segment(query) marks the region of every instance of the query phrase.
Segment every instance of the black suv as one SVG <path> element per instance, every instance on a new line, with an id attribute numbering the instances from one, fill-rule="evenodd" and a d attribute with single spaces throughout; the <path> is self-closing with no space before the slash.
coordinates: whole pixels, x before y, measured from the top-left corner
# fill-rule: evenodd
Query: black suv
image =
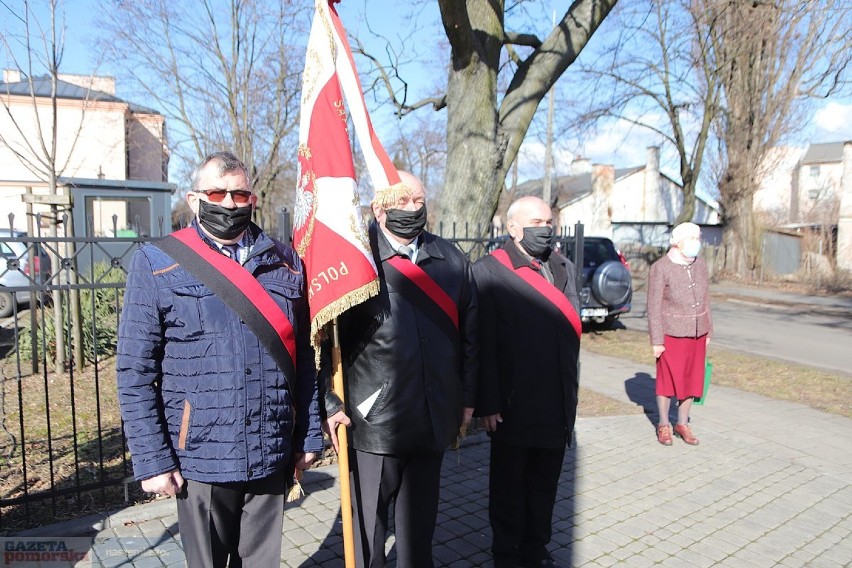
<path id="1" fill-rule="evenodd" d="M 627 261 L 610 239 L 602 237 L 585 237 L 583 248 L 582 285 L 579 290 L 580 310 L 581 320 L 585 323 L 595 322 L 610 325 L 622 314 L 630 311 L 632 296 L 632 279 Z M 557 238 L 556 247 L 573 262 L 575 254 L 574 237 Z"/>

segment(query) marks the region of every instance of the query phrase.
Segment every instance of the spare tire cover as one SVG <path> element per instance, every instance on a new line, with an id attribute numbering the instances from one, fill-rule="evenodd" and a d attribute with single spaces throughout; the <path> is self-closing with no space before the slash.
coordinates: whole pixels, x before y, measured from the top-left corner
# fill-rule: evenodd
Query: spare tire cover
<path id="1" fill-rule="evenodd" d="M 621 262 L 613 261 L 607 261 L 596 270 L 592 278 L 592 291 L 594 295 L 601 304 L 608 306 L 618 305 L 626 301 L 631 289 L 631 275 L 629 271 Z"/>

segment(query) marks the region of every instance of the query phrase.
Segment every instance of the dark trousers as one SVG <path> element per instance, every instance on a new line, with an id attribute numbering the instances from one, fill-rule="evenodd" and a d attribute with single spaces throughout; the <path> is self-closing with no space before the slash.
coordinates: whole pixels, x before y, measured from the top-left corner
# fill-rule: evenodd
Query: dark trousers
<path id="1" fill-rule="evenodd" d="M 177 498 L 177 509 L 180 535 L 188 566 L 203 568 L 246 567 L 279 568 L 281 561 L 284 497 L 287 487 L 286 475 L 282 472 L 257 481 L 216 484 L 210 484 L 188 480 L 184 490 Z"/>
<path id="2" fill-rule="evenodd" d="M 393 501 L 395 544 L 398 568 L 433 568 L 432 543 L 438 508 L 442 451 L 428 451 L 389 455 L 379 455 L 354 450 L 351 460 L 354 536 L 358 568 L 382 568 L 386 566 L 385 544 L 388 528 L 389 508 Z"/>
<path id="3" fill-rule="evenodd" d="M 553 449 L 513 446 L 492 440 L 490 458 L 489 501 L 489 516 L 493 534 L 492 551 L 496 567 L 517 566 L 519 562 L 533 562 L 545 559 L 549 556 L 546 546 L 550 542 L 552 531 L 552 515 L 566 446 Z"/>

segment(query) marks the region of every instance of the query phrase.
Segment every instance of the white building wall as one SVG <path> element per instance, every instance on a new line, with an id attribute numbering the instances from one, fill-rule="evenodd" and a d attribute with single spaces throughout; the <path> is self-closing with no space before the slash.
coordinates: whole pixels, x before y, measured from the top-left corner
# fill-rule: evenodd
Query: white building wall
<path id="1" fill-rule="evenodd" d="M 843 150 L 842 172 L 840 191 L 841 190 L 838 226 L 837 249 L 837 267 L 852 273 L 852 140 L 844 143 Z"/>
<path id="2" fill-rule="evenodd" d="M 560 228 L 572 227 L 578 222 L 588 225 L 593 216 L 594 202 L 591 195 L 574 202 L 560 209 L 558 217 Z M 584 226 L 585 235 L 591 235 L 588 229 Z M 606 235 L 594 235 L 597 236 L 608 236 Z"/>
<path id="3" fill-rule="evenodd" d="M 656 146 L 648 146 L 646 153 L 646 162 L 643 174 L 644 176 L 642 210 L 638 219 L 645 221 L 653 221 L 658 211 L 662 209 L 663 203 L 661 199 L 661 182 L 662 180 L 659 167 L 660 163 L 660 148 Z"/>
<path id="4" fill-rule="evenodd" d="M 612 219 L 614 223 L 630 221 L 644 220 L 645 215 L 644 192 L 644 174 L 640 171 L 633 174 L 617 180 L 614 185 L 612 195 Z"/>
<path id="5" fill-rule="evenodd" d="M 83 177 L 96 178 L 101 171 L 106 178 L 125 179 L 125 156 L 124 111 L 127 105 L 102 103 L 84 108 L 82 101 L 61 101 L 57 101 L 57 142 L 56 165 L 59 175 L 66 177 Z M 5 113 L 0 113 L 0 127 L 5 137 L 25 159 L 20 159 L 4 145 L 0 143 L 0 179 L 7 180 L 35 181 L 47 179 L 44 155 L 38 133 L 39 123 L 44 137 L 44 144 L 49 146 L 52 112 L 49 99 L 39 99 L 34 108 L 31 99 L 14 97 L 10 102 L 11 118 Z M 25 162 L 35 165 L 31 169 Z"/>
<path id="6" fill-rule="evenodd" d="M 57 135 L 56 172 L 60 177 L 126 179 L 125 124 L 126 104 L 59 99 L 57 103 Z M 25 228 L 26 205 L 21 198 L 29 185 L 35 194 L 48 194 L 48 170 L 42 145 L 49 146 L 52 117 L 51 100 L 43 98 L 36 99 L 36 105 L 29 97 L 9 97 L 8 101 L 11 117 L 6 112 L 0 113 L 0 129 L 13 151 L 5 144 L 0 144 L 0 197 L 4 204 L 4 214 L 0 226 L 8 226 L 7 213 L 15 214 L 15 228 Z M 48 212 L 50 207 L 36 205 L 33 212 Z M 44 140 L 39 137 L 39 123 Z M 155 181 L 163 181 L 159 176 Z"/>
<path id="7" fill-rule="evenodd" d="M 839 200 L 841 193 L 841 182 L 843 171 L 842 161 L 817 164 L 805 164 L 801 166 L 799 173 L 799 203 L 800 221 L 819 221 L 820 213 L 824 211 L 828 202 Z"/>
<path id="8" fill-rule="evenodd" d="M 755 211 L 774 212 L 781 218 L 785 218 L 790 209 L 792 186 L 792 174 L 805 150 L 804 148 L 790 147 L 776 147 L 770 152 L 763 166 L 764 173 L 760 185 L 753 198 L 753 207 Z"/>
<path id="9" fill-rule="evenodd" d="M 661 224 L 665 226 L 672 224 L 681 210 L 683 203 L 683 194 L 679 186 L 664 176 L 660 177 L 655 191 L 645 192 L 646 175 L 640 170 L 628 176 L 622 177 L 614 183 L 609 207 L 612 213 L 610 221 L 604 223 L 599 220 L 600 202 L 592 195 L 588 195 L 561 209 L 559 215 L 560 226 L 572 225 L 579 220 L 585 224 L 585 233 L 590 236 L 599 236 L 613 238 L 612 224 L 618 224 L 622 233 L 627 230 L 622 224 Z M 719 213 L 702 200 L 696 199 L 695 211 L 692 221 L 699 224 L 719 224 Z M 644 235 L 647 228 L 639 232 Z"/>
<path id="10" fill-rule="evenodd" d="M 616 181 L 613 191 L 613 223 L 673 223 L 683 206 L 683 194 L 681 188 L 665 176 L 661 176 L 654 191 L 645 191 L 646 176 L 640 171 Z M 692 222 L 701 223 L 718 223 L 718 214 L 703 201 L 696 199 L 696 208 Z"/>
<path id="11" fill-rule="evenodd" d="M 696 199 L 695 212 L 692 219 L 693 223 L 705 225 L 718 225 L 720 221 L 718 212 L 706 203 L 700 200 Z"/>
<path id="12" fill-rule="evenodd" d="M 70 148 L 77 136 L 67 168 L 62 172 L 64 177 L 96 178 L 101 177 L 118 180 L 127 179 L 125 129 L 124 113 L 127 105 L 111 105 L 104 107 L 86 109 L 79 132 L 68 129 L 65 149 Z"/>

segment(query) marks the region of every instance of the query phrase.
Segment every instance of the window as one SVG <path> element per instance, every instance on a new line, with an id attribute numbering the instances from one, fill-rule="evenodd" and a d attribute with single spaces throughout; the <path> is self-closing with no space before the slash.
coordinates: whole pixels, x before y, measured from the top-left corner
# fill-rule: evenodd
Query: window
<path id="1" fill-rule="evenodd" d="M 809 173 L 810 177 L 815 178 L 819 177 L 820 173 L 820 166 L 818 165 L 811 165 L 809 169 Z"/>
<path id="2" fill-rule="evenodd" d="M 90 234 L 97 237 L 118 237 L 149 236 L 151 232 L 151 199 L 147 197 L 129 197 L 123 198 L 86 196 L 85 201 L 86 209 L 87 229 Z"/>

